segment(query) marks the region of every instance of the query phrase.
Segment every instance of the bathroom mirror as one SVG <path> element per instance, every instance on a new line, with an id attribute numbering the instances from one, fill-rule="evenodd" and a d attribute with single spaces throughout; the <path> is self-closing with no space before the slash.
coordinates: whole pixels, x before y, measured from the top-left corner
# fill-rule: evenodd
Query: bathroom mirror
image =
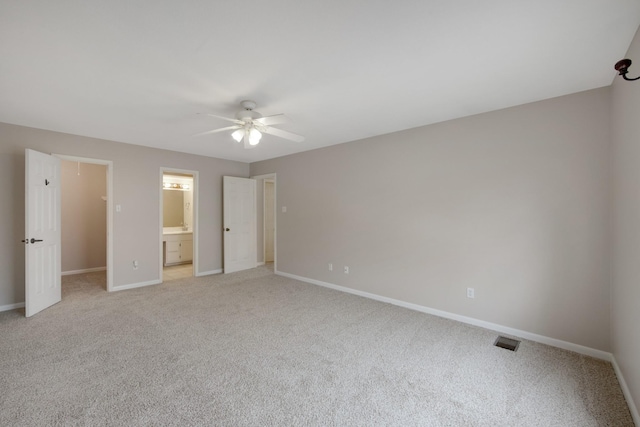
<path id="1" fill-rule="evenodd" d="M 179 227 L 183 226 L 184 220 L 184 191 L 163 190 L 163 227 Z"/>

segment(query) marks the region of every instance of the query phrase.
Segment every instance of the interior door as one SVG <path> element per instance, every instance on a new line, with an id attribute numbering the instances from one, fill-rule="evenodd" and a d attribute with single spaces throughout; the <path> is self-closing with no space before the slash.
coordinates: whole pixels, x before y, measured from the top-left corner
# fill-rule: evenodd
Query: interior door
<path id="1" fill-rule="evenodd" d="M 256 181 L 252 179 L 223 176 L 223 198 L 224 274 L 256 267 L 256 248 L 257 244 L 256 235 Z"/>
<path id="2" fill-rule="evenodd" d="M 26 316 L 29 317 L 58 302 L 61 300 L 61 226 L 60 186 L 61 176 L 60 159 L 43 153 L 27 149 L 25 153 L 25 266 L 25 306 Z"/>

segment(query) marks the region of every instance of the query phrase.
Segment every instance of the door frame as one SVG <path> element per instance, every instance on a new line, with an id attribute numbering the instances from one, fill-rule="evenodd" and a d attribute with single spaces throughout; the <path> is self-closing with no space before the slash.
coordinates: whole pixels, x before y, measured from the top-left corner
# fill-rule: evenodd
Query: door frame
<path id="1" fill-rule="evenodd" d="M 111 292 L 115 290 L 113 284 L 114 280 L 113 267 L 113 161 L 69 155 L 57 154 L 52 154 L 52 155 L 63 160 L 82 163 L 103 165 L 106 166 L 107 172 L 106 182 L 107 192 L 106 196 L 107 212 L 107 249 L 106 253 L 107 261 L 107 292 Z"/>
<path id="2" fill-rule="evenodd" d="M 194 170 L 190 170 L 168 167 L 160 167 L 159 174 L 159 251 L 159 275 L 160 283 L 164 283 L 163 276 L 163 236 L 163 174 L 177 173 L 191 175 L 193 179 L 193 199 L 192 203 L 193 221 L 192 227 L 193 247 L 193 257 L 192 264 L 194 277 L 199 277 L 199 248 L 198 241 L 199 211 L 198 207 L 199 179 L 199 172 Z"/>
<path id="3" fill-rule="evenodd" d="M 251 176 L 252 179 L 261 180 L 262 182 L 262 254 L 262 264 L 265 264 L 266 243 L 265 234 L 266 225 L 264 212 L 265 208 L 264 188 L 266 180 L 272 181 L 274 186 L 274 204 L 273 202 L 274 214 L 273 216 L 274 220 L 274 271 L 277 271 L 277 211 L 278 213 L 277 204 L 277 173 L 269 173 L 266 174 Z"/>

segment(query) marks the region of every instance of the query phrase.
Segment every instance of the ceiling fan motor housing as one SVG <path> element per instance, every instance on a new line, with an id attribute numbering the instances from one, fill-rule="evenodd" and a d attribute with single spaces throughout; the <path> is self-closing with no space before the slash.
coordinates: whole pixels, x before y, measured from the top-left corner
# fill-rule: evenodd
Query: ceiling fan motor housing
<path id="1" fill-rule="evenodd" d="M 256 107 L 256 103 L 254 101 L 246 100 L 241 102 L 241 106 L 243 107 L 243 110 L 237 112 L 236 117 L 237 119 L 245 122 L 249 122 L 256 119 L 257 119 L 263 116 L 256 111 L 252 110 Z"/>

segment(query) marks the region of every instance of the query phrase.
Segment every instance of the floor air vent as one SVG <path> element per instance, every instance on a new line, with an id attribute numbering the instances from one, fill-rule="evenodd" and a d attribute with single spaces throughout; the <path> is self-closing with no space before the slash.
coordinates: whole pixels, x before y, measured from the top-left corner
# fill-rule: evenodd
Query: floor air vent
<path id="1" fill-rule="evenodd" d="M 494 344 L 495 346 L 503 348 L 512 351 L 517 351 L 520 341 L 508 338 L 501 336 L 499 336 L 496 340 Z"/>

